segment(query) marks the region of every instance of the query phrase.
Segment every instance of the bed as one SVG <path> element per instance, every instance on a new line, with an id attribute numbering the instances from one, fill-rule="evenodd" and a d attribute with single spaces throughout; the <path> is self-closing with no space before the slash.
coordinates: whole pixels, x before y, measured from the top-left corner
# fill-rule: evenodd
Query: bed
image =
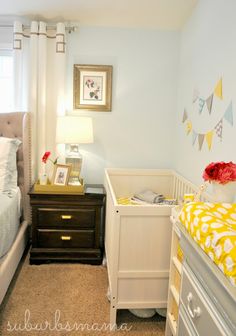
<path id="1" fill-rule="evenodd" d="M 11 228 L 7 231 L 1 231 L 1 235 L 11 232 L 11 236 L 7 236 L 6 245 L 2 244 L 0 263 L 0 304 L 1 304 L 19 263 L 29 239 L 29 225 L 31 220 L 29 200 L 28 192 L 31 184 L 31 175 L 30 150 L 31 146 L 30 139 L 30 117 L 28 113 L 15 112 L 13 113 L 6 113 L 0 114 L 0 136 L 8 138 L 16 138 L 22 141 L 17 153 L 17 167 L 18 181 L 17 179 L 18 188 L 11 197 L 12 199 L 10 204 L 10 199 L 7 199 L 5 195 L 0 195 L 1 209 L 3 209 L 3 204 L 7 214 L 5 218 L 6 227 L 11 225 Z M 10 219 L 14 223 L 14 216 L 17 216 L 19 220 L 19 224 L 14 227 L 9 223 Z M 10 216 L 8 207 L 16 208 L 13 216 Z M 19 201 L 21 201 L 21 207 L 19 205 Z M 22 210 L 19 214 L 20 208 Z"/>

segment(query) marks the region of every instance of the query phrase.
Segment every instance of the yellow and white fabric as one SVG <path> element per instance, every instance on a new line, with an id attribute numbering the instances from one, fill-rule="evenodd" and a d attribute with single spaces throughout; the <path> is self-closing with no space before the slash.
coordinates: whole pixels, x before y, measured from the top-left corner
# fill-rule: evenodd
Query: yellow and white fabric
<path id="1" fill-rule="evenodd" d="M 152 206 L 156 205 L 161 206 L 171 206 L 176 204 L 176 199 L 169 198 L 165 198 L 159 202 L 155 203 L 151 203 L 144 201 L 141 200 L 137 198 L 129 197 L 120 197 L 116 199 L 118 200 L 117 201 L 118 205 L 141 205 Z"/>
<path id="2" fill-rule="evenodd" d="M 138 203 L 134 201 L 129 197 L 119 197 L 121 198 L 117 198 L 117 203 L 120 205 L 138 205 Z"/>
<path id="3" fill-rule="evenodd" d="M 189 202 L 188 204 L 184 205 L 179 217 L 183 225 L 184 225 L 191 236 L 196 242 L 214 262 L 230 281 L 236 287 L 236 204 L 220 203 L 215 204 L 215 203 Z"/>

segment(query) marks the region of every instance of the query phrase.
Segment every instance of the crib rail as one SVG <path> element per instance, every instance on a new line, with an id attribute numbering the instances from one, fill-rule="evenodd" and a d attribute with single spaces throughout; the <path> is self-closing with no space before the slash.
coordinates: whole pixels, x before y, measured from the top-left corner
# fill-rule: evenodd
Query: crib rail
<path id="1" fill-rule="evenodd" d="M 174 198 L 176 198 L 179 202 L 183 201 L 183 197 L 185 193 L 186 194 L 192 193 L 196 195 L 197 195 L 201 194 L 199 200 L 205 202 L 211 202 L 213 197 L 209 194 L 205 192 L 201 193 L 200 190 L 201 186 L 197 186 L 192 183 L 177 173 L 175 171 L 173 174 L 173 188 L 172 193 Z"/>

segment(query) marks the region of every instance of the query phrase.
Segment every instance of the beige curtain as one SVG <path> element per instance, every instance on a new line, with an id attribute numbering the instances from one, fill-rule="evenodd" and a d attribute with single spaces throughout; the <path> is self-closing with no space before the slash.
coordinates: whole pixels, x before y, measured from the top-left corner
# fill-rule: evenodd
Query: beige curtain
<path id="1" fill-rule="evenodd" d="M 56 116 L 65 114 L 65 93 L 66 45 L 65 27 L 63 23 L 58 23 L 54 29 L 47 27 L 47 23 L 32 21 L 30 28 L 24 28 L 21 22 L 14 22 L 13 54 L 14 58 L 14 107 L 15 111 L 27 111 L 31 112 L 32 120 L 32 158 L 33 172 L 35 173 L 34 180 L 37 178 L 44 166 L 41 161 L 41 157 L 46 150 L 56 153 L 55 134 Z"/>

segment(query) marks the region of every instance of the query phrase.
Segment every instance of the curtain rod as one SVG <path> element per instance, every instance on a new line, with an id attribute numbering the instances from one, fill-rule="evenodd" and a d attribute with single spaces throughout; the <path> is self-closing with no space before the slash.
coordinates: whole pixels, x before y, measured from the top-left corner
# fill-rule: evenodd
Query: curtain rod
<path id="1" fill-rule="evenodd" d="M 66 32 L 67 30 L 69 33 L 74 32 L 76 31 L 78 27 L 74 25 L 72 26 L 67 26 L 65 25 Z M 12 28 L 14 27 L 13 24 L 0 24 L 0 28 Z M 53 30 L 51 29 L 56 29 L 56 25 L 50 25 L 46 27 L 48 28 L 46 29 Z M 30 29 L 30 26 L 28 25 L 24 25 L 23 23 L 23 28 L 28 29 Z"/>

